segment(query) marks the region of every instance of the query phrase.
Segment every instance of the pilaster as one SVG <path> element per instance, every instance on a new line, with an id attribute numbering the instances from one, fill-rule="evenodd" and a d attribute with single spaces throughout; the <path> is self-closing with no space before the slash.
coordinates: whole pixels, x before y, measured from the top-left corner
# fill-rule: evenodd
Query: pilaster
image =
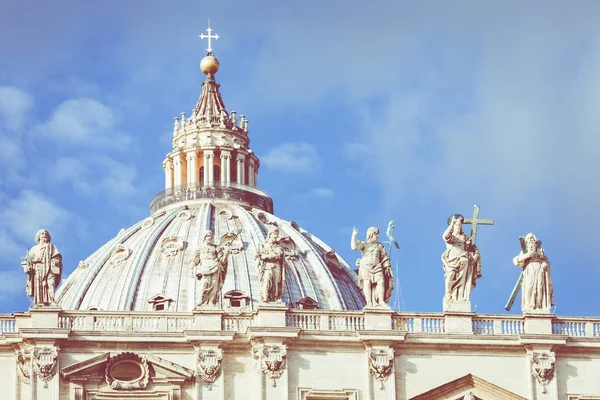
<path id="1" fill-rule="evenodd" d="M 182 185 L 182 166 L 183 162 L 182 161 L 181 155 L 180 153 L 176 153 L 173 157 L 173 162 L 174 186 L 178 186 Z"/>
<path id="2" fill-rule="evenodd" d="M 214 151 L 211 149 L 205 149 L 204 152 L 204 156 L 205 164 L 204 162 L 205 180 L 205 185 L 209 186 L 213 186 L 214 182 Z"/>
<path id="3" fill-rule="evenodd" d="M 224 185 L 230 183 L 231 165 L 231 153 L 229 150 L 221 149 L 221 155 L 220 153 L 222 171 L 221 172 L 221 184 Z"/>
<path id="4" fill-rule="evenodd" d="M 237 166 L 237 182 L 242 185 L 245 184 L 245 161 L 246 157 L 245 154 L 239 153 L 238 153 L 236 158 Z"/>
<path id="5" fill-rule="evenodd" d="M 165 189 L 169 189 L 173 187 L 173 164 L 172 160 L 168 159 L 166 159 L 163 163 L 163 167 L 165 174 Z"/>
<path id="6" fill-rule="evenodd" d="M 255 177 L 255 162 L 253 158 L 248 159 L 248 185 L 254 187 L 256 186 L 254 179 Z"/>
<path id="7" fill-rule="evenodd" d="M 191 186 L 195 185 L 197 181 L 197 159 L 196 150 L 194 149 L 186 153 L 187 163 L 187 184 Z"/>

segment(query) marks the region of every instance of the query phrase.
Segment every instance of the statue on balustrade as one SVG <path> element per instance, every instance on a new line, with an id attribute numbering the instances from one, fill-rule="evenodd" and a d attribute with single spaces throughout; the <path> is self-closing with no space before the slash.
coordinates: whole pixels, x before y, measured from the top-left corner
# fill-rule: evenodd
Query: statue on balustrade
<path id="1" fill-rule="evenodd" d="M 37 244 L 30 249 L 21 265 L 28 276 L 26 291 L 27 295 L 34 298 L 34 307 L 47 306 L 56 306 L 55 295 L 56 286 L 60 283 L 62 274 L 62 256 L 55 245 L 51 244 L 51 236 L 47 230 L 41 229 L 36 233 L 35 240 Z"/>
<path id="2" fill-rule="evenodd" d="M 464 220 L 462 215 L 456 214 L 451 217 L 448 227 L 443 234 L 443 239 L 446 244 L 446 248 L 441 257 L 443 264 L 445 284 L 445 291 L 444 302 L 445 306 L 453 302 L 463 302 L 470 301 L 471 290 L 476 286 L 476 280 L 482 276 L 480 254 L 478 249 L 469 236 L 465 234 L 462 227 Z"/>
<path id="3" fill-rule="evenodd" d="M 362 258 L 356 261 L 359 267 L 358 280 L 358 286 L 362 289 L 366 299 L 366 307 L 384 307 L 389 308 L 388 303 L 392 296 L 393 288 L 393 275 L 389 257 L 383 245 L 376 240 L 378 240 L 379 230 L 375 227 L 371 227 L 367 230 L 366 241 L 362 242 L 356 239 L 359 230 L 354 227 L 351 238 L 351 250 L 361 250 Z"/>
<path id="4" fill-rule="evenodd" d="M 279 242 L 279 229 L 274 229 L 269 232 L 265 241 L 259 245 L 256 256 L 261 288 L 260 294 L 261 296 L 261 303 L 270 303 L 279 302 L 283 296 L 284 292 L 285 272 L 285 255 L 284 248 Z"/>
<path id="5" fill-rule="evenodd" d="M 226 276 L 230 251 L 228 246 L 224 245 L 216 245 L 212 243 L 213 239 L 213 231 L 206 231 L 202 238 L 202 243 L 195 253 L 194 257 L 190 263 L 190 267 L 193 268 L 195 276 L 199 282 L 197 294 L 197 299 L 196 308 L 212 308 L 217 307 L 220 299 L 221 290 Z"/>
<path id="6" fill-rule="evenodd" d="M 550 275 L 550 264 L 541 245 L 541 241 L 532 233 L 528 233 L 521 241 L 522 250 L 513 260 L 514 265 L 523 269 L 522 276 L 522 312 L 538 311 L 548 313 L 554 304 L 553 287 Z"/>

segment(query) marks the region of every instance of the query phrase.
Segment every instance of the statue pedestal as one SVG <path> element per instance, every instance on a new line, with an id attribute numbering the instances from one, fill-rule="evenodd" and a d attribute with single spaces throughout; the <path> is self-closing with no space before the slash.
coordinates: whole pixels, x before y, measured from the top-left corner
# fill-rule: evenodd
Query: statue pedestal
<path id="1" fill-rule="evenodd" d="M 193 314 L 195 321 L 195 330 L 217 331 L 221 331 L 222 327 L 222 315 L 224 314 L 223 310 L 213 309 L 211 310 L 208 309 L 204 310 L 194 310 Z"/>
<path id="2" fill-rule="evenodd" d="M 391 308 L 379 307 L 365 307 L 363 310 L 365 321 L 365 330 L 385 330 L 389 331 L 392 326 L 392 315 L 394 312 Z"/>
<path id="3" fill-rule="evenodd" d="M 286 327 L 286 314 L 288 307 L 282 302 L 277 303 L 263 303 L 259 304 L 256 315 L 256 326 L 269 327 Z"/>
<path id="4" fill-rule="evenodd" d="M 443 301 L 443 311 L 452 313 L 456 312 L 461 313 L 472 313 L 471 306 L 471 301 L 447 301 L 445 298 Z"/>
<path id="5" fill-rule="evenodd" d="M 552 335 L 552 319 L 556 316 L 548 312 L 542 311 L 534 311 L 532 312 L 528 312 L 523 315 L 525 320 L 524 324 L 525 334 L 539 334 Z"/>
<path id="6" fill-rule="evenodd" d="M 58 328 L 58 323 L 59 315 L 61 308 L 57 306 L 53 307 L 43 307 L 31 308 L 29 311 L 31 316 L 30 325 L 31 328 Z"/>

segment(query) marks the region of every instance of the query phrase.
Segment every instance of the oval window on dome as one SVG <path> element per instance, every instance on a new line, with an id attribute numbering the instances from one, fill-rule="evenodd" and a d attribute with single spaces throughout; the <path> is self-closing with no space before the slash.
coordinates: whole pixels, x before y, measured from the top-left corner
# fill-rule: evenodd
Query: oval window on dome
<path id="1" fill-rule="evenodd" d="M 124 360 L 114 364 L 110 370 L 110 374 L 112 378 L 123 382 L 133 382 L 142 379 L 144 375 L 144 370 L 142 365 L 138 362 L 131 360 Z"/>

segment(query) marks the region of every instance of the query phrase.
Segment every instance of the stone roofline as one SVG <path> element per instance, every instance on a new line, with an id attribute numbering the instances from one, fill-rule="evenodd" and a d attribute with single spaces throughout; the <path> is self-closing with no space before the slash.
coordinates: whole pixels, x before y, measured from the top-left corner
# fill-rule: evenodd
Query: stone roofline
<path id="1" fill-rule="evenodd" d="M 41 332 L 61 333 L 69 337 L 73 334 L 104 336 L 130 334 L 156 340 L 156 333 L 165 338 L 199 334 L 231 337 L 235 334 L 251 334 L 261 331 L 281 331 L 296 337 L 301 334 L 315 336 L 324 335 L 334 340 L 369 337 L 395 341 L 407 341 L 413 337 L 424 343 L 453 343 L 459 338 L 467 342 L 517 344 L 545 343 L 552 346 L 563 345 L 572 340 L 594 342 L 587 345 L 600 348 L 600 317 L 558 317 L 552 314 L 510 315 L 463 313 L 424 313 L 398 312 L 382 309 L 367 309 L 359 311 L 302 310 L 279 306 L 260 306 L 255 312 L 246 313 L 236 309 L 195 311 L 190 313 L 148 312 L 65 311 L 58 308 L 45 308 L 31 309 L 27 312 L 0 315 L 0 343 L 12 342 L 31 337 Z"/>

